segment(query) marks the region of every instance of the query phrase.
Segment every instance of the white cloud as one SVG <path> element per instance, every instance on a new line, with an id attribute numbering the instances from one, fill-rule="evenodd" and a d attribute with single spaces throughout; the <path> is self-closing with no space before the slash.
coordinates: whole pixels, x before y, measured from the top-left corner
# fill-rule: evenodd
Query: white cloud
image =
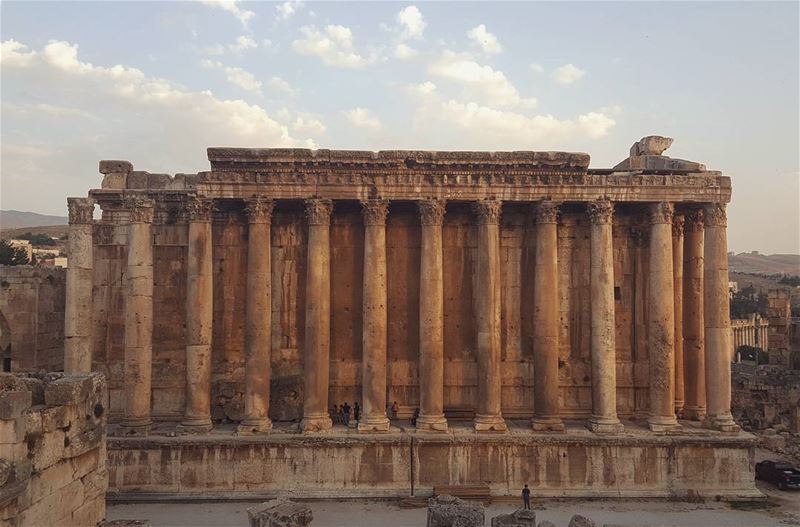
<path id="1" fill-rule="evenodd" d="M 488 31 L 483 23 L 467 31 L 467 36 L 486 53 L 491 54 L 496 54 L 501 52 L 502 48 L 496 36 Z"/>
<path id="2" fill-rule="evenodd" d="M 35 52 L 27 52 L 27 46 L 12 39 L 4 41 L 0 44 L 0 64 L 11 66 L 27 66 L 35 57 Z"/>
<path id="3" fill-rule="evenodd" d="M 578 68 L 571 63 L 559 67 L 553 72 L 553 77 L 556 83 L 564 85 L 569 85 L 579 80 L 585 75 L 585 71 Z"/>
<path id="4" fill-rule="evenodd" d="M 523 101 L 518 91 L 502 72 L 494 69 L 487 65 L 481 65 L 464 55 L 459 55 L 447 50 L 441 58 L 430 64 L 428 70 L 430 74 L 459 83 L 466 88 L 466 95 L 470 98 L 480 96 L 486 99 L 491 106 L 512 107 L 518 105 Z"/>
<path id="5" fill-rule="evenodd" d="M 289 95 L 294 95 L 294 90 L 288 82 L 281 78 L 277 76 L 273 76 L 267 83 L 268 87 L 276 91 L 282 92 Z"/>
<path id="6" fill-rule="evenodd" d="M 247 27 L 250 21 L 254 18 L 255 12 L 240 8 L 237 0 L 203 0 L 203 4 L 208 6 L 220 8 L 231 14 L 239 20 L 243 27 Z"/>
<path id="7" fill-rule="evenodd" d="M 298 133 L 319 136 L 325 133 L 326 129 L 325 125 L 319 120 L 313 117 L 300 115 L 296 117 L 292 123 L 292 130 Z"/>
<path id="8" fill-rule="evenodd" d="M 302 0 L 289 0 L 275 6 L 276 14 L 276 18 L 280 20 L 286 20 L 290 18 L 295 14 L 301 9 L 303 8 L 304 4 Z"/>
<path id="9" fill-rule="evenodd" d="M 231 84 L 251 93 L 261 94 L 262 85 L 261 81 L 258 81 L 253 74 L 239 67 L 229 67 L 218 61 L 204 60 L 201 63 L 203 67 L 211 69 L 220 69 L 224 71 L 226 75 L 226 80 Z"/>
<path id="10" fill-rule="evenodd" d="M 240 54 L 244 51 L 248 49 L 253 49 L 258 47 L 257 43 L 252 37 L 243 35 L 238 37 L 234 43 L 228 45 L 228 49 L 235 54 Z"/>
<path id="11" fill-rule="evenodd" d="M 377 55 L 372 53 L 368 56 L 361 55 L 354 48 L 352 31 L 348 27 L 337 25 L 328 25 L 322 31 L 315 26 L 305 26 L 299 29 L 304 37 L 293 41 L 292 47 L 298 54 L 306 56 L 318 56 L 327 66 L 355 69 L 367 66 L 377 60 Z"/>
<path id="12" fill-rule="evenodd" d="M 421 39 L 425 28 L 427 24 L 420 10 L 416 6 L 412 5 L 403 9 L 397 13 L 396 18 L 401 30 L 400 38 L 403 40 L 408 39 Z"/>
<path id="13" fill-rule="evenodd" d="M 368 109 L 358 107 L 344 113 L 347 119 L 354 127 L 376 130 L 380 129 L 381 125 L 379 119 L 372 114 Z"/>
<path id="14" fill-rule="evenodd" d="M 418 84 L 412 84 L 407 86 L 408 91 L 412 94 L 418 96 L 425 97 L 430 95 L 436 92 L 436 86 L 433 82 L 428 81 Z"/>
<path id="15" fill-rule="evenodd" d="M 402 42 L 396 45 L 394 49 L 394 54 L 395 58 L 402 60 L 410 59 L 418 55 L 418 51 L 413 48 Z"/>
<path id="16" fill-rule="evenodd" d="M 543 73 L 545 68 L 541 65 L 537 63 L 531 63 L 529 67 L 533 72 L 538 73 Z"/>

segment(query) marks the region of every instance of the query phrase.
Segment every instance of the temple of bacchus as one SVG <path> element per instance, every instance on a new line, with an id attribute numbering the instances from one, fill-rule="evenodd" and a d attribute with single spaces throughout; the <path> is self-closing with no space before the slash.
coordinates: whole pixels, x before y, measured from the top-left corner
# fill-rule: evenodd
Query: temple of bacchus
<path id="1" fill-rule="evenodd" d="M 753 494 L 753 437 L 740 431 L 731 416 L 730 365 L 732 345 L 728 303 L 726 205 L 731 197 L 731 179 L 698 163 L 663 156 L 672 140 L 655 136 L 634 143 L 629 157 L 612 169 L 590 169 L 588 154 L 557 152 L 455 152 L 208 148 L 211 171 L 171 176 L 134 170 L 127 161 L 101 161 L 102 184 L 85 197 L 68 199 L 70 223 L 65 334 L 65 368 L 67 372 L 102 371 L 108 378 L 110 488 L 121 493 L 234 495 L 286 491 L 318 495 L 396 495 L 428 491 L 436 484 L 488 483 L 499 494 L 529 483 L 536 492 L 553 495 L 674 495 L 683 493 L 740 496 Z M 357 427 L 332 426 L 331 407 L 348 402 L 363 407 Z M 397 420 L 386 409 L 397 402 Z"/>

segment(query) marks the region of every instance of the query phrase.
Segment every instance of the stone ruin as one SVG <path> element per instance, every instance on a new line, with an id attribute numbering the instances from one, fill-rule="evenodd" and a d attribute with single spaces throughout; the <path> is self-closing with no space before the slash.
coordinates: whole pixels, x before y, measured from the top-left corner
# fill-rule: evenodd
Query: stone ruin
<path id="1" fill-rule="evenodd" d="M 504 514 L 496 516 L 491 519 L 491 527 L 536 527 L 536 515 L 534 511 L 529 509 L 518 509 L 513 512 L 508 514 Z"/>
<path id="2" fill-rule="evenodd" d="M 105 496 L 108 485 L 106 465 L 106 385 L 104 377 L 99 373 L 71 374 L 52 373 L 39 376 L 0 374 L 0 523 L 11 527 L 34 525 L 95 525 L 105 518 Z"/>
<path id="3" fill-rule="evenodd" d="M 485 524 L 484 507 L 478 503 L 469 502 L 453 496 L 445 495 L 441 495 L 430 498 L 428 501 L 427 527 L 483 527 Z"/>
<path id="4" fill-rule="evenodd" d="M 247 509 L 250 527 L 306 527 L 310 525 L 313 519 L 313 513 L 310 507 L 285 499 L 279 498 Z"/>

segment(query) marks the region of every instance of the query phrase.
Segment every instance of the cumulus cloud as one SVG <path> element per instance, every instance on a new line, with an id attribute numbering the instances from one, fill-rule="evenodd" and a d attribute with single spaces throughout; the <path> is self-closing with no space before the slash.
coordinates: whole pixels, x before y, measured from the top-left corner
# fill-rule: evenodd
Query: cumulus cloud
<path id="1" fill-rule="evenodd" d="M 421 39 L 425 28 L 427 24 L 420 10 L 416 6 L 412 5 L 403 9 L 396 14 L 396 19 L 401 29 L 401 39 Z"/>
<path id="2" fill-rule="evenodd" d="M 570 63 L 556 68 L 553 73 L 553 77 L 556 83 L 564 85 L 569 85 L 579 80 L 585 75 L 585 71 L 578 68 Z"/>
<path id="3" fill-rule="evenodd" d="M 273 90 L 284 93 L 288 95 L 294 95 L 294 90 L 290 84 L 285 80 L 278 76 L 274 76 L 267 82 L 267 86 Z"/>
<path id="4" fill-rule="evenodd" d="M 345 112 L 345 116 L 352 125 L 358 128 L 363 128 L 373 130 L 377 130 L 381 128 L 381 124 L 378 118 L 371 113 L 368 109 L 358 107 Z"/>
<path id="5" fill-rule="evenodd" d="M 413 48 L 402 42 L 400 42 L 395 46 L 394 51 L 394 56 L 399 59 L 404 60 L 410 59 L 418 55 L 417 50 Z"/>
<path id="6" fill-rule="evenodd" d="M 262 92 L 262 82 L 257 80 L 253 74 L 239 67 L 229 67 L 218 61 L 204 60 L 200 63 L 206 68 L 213 69 L 220 69 L 224 71 L 226 75 L 226 80 L 231 84 L 238 87 L 243 90 L 260 95 Z"/>
<path id="7" fill-rule="evenodd" d="M 0 44 L 0 62 L 5 65 L 17 67 L 18 66 L 27 66 L 35 59 L 36 53 L 27 51 L 27 46 L 12 39 L 4 41 Z"/>
<path id="8" fill-rule="evenodd" d="M 328 25 L 323 29 L 319 29 L 315 26 L 305 26 L 299 29 L 303 37 L 293 41 L 292 47 L 298 54 L 306 56 L 315 56 L 321 59 L 325 65 L 334 67 L 354 69 L 362 68 L 376 61 L 378 56 L 374 53 L 365 56 L 357 52 L 354 46 L 352 31 L 347 27 L 339 25 Z"/>
<path id="9" fill-rule="evenodd" d="M 280 5 L 275 6 L 276 14 L 276 18 L 279 20 L 286 20 L 290 18 L 300 10 L 305 4 L 300 0 L 290 0 L 279 4 Z"/>
<path id="10" fill-rule="evenodd" d="M 467 31 L 467 36 L 472 40 L 474 44 L 480 47 L 486 54 L 496 54 L 502 52 L 502 47 L 495 35 L 489 32 L 484 24 L 481 24 Z"/>
<path id="11" fill-rule="evenodd" d="M 239 4 L 238 0 L 203 0 L 203 4 L 213 7 L 220 8 L 231 14 L 239 20 L 243 27 L 247 27 L 250 21 L 254 18 L 255 14 L 254 12 L 241 8 Z"/>
<path id="12" fill-rule="evenodd" d="M 326 129 L 325 125 L 318 119 L 314 117 L 306 115 L 298 115 L 292 122 L 292 130 L 300 134 L 306 134 L 315 136 L 319 136 L 325 133 Z"/>
<path id="13" fill-rule="evenodd" d="M 258 45 L 252 37 L 243 35 L 236 39 L 235 43 L 228 45 L 228 49 L 235 54 L 240 54 L 244 51 L 250 49 L 254 49 L 258 47 Z"/>

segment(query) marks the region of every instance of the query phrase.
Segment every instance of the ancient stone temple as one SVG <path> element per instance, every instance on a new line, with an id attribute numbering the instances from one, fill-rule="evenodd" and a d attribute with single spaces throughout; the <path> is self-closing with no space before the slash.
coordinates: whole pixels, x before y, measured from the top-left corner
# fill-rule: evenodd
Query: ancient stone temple
<path id="1" fill-rule="evenodd" d="M 541 492 L 581 494 L 614 487 L 613 495 L 663 495 L 692 491 L 737 495 L 752 493 L 752 437 L 739 431 L 731 416 L 726 210 L 731 194 L 730 179 L 697 163 L 664 157 L 670 138 L 648 137 L 632 146 L 630 157 L 612 169 L 590 169 L 588 154 L 557 152 L 448 152 L 209 148 L 211 171 L 173 176 L 137 171 L 126 161 L 101 161 L 102 184 L 85 198 L 69 198 L 71 231 L 65 333 L 67 371 L 101 370 L 108 378 L 110 421 L 119 425 L 108 441 L 112 491 L 178 493 L 299 491 L 360 495 L 393 495 L 429 489 L 435 484 L 489 483 L 497 494 L 528 482 Z M 362 410 L 356 429 L 332 424 L 331 406 L 359 402 Z M 397 421 L 386 408 L 397 403 Z"/>

